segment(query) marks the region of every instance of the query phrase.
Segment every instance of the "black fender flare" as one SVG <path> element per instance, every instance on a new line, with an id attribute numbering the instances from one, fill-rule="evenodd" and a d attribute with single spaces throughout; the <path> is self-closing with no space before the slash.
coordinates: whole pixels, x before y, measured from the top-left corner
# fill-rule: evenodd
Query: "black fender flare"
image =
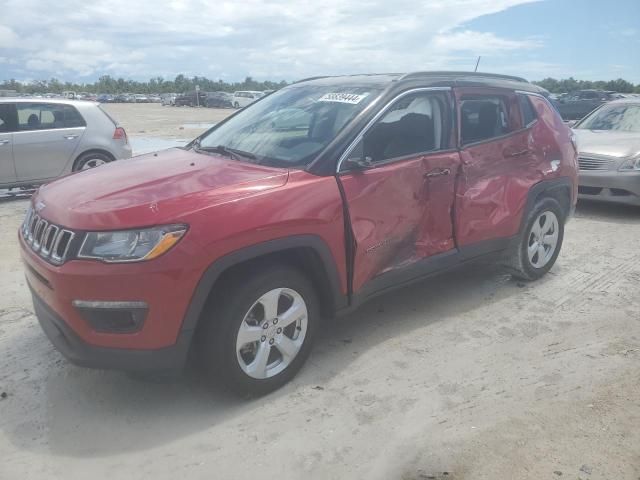
<path id="1" fill-rule="evenodd" d="M 544 180 L 532 186 L 528 193 L 524 211 L 523 212 L 519 233 L 522 233 L 525 226 L 524 221 L 528 212 L 534 207 L 536 201 L 541 195 L 546 194 L 558 198 L 566 197 L 568 210 L 565 222 L 573 213 L 575 206 L 572 201 L 573 186 L 570 177 L 559 177 L 552 179 Z"/>
<path id="2" fill-rule="evenodd" d="M 333 304 L 329 307 L 335 312 L 346 307 L 349 298 L 342 293 L 340 278 L 335 260 L 326 242 L 316 235 L 295 235 L 271 240 L 245 247 L 221 257 L 213 262 L 203 273 L 193 294 L 182 323 L 181 335 L 187 334 L 192 335 L 196 328 L 208 298 L 216 282 L 225 271 L 234 266 L 250 260 L 257 259 L 263 256 L 298 248 L 311 248 L 318 256 L 324 268 L 328 284 L 328 295 Z"/>

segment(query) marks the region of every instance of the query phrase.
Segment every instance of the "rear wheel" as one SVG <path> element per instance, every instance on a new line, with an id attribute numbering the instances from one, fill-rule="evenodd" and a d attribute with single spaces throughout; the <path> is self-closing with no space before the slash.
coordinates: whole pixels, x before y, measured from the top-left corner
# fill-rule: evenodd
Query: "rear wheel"
<path id="1" fill-rule="evenodd" d="M 511 250 L 507 259 L 507 266 L 515 277 L 526 280 L 535 280 L 541 277 L 549 271 L 555 263 L 562 245 L 564 233 L 565 214 L 558 201 L 552 198 L 544 198 L 536 203 L 533 209 L 529 212 L 525 221 L 525 226 L 517 244 Z"/>
<path id="2" fill-rule="evenodd" d="M 234 102 L 233 107 L 237 109 L 240 107 L 238 102 Z"/>
<path id="3" fill-rule="evenodd" d="M 89 152 L 80 156 L 77 160 L 75 166 L 73 170 L 76 171 L 85 170 L 103 165 L 113 160 L 110 156 L 104 153 L 98 152 Z"/>
<path id="4" fill-rule="evenodd" d="M 319 320 L 317 299 L 311 282 L 295 268 L 274 265 L 257 274 L 254 268 L 250 274 L 240 275 L 212 300 L 197 339 L 199 356 L 204 367 L 210 375 L 219 379 L 229 388 L 243 395 L 252 396 L 265 394 L 278 388 L 295 376 L 309 355 Z"/>

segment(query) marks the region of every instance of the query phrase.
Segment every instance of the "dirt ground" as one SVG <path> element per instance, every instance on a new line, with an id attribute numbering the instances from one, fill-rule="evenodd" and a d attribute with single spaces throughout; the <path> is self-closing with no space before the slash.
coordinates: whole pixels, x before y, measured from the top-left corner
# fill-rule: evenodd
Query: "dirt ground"
<path id="1" fill-rule="evenodd" d="M 380 297 L 344 319 L 326 325 L 307 365 L 289 385 L 264 398 L 245 402 L 207 385 L 192 368 L 176 381 L 143 381 L 116 372 L 94 371 L 71 366 L 53 349 L 36 322 L 19 258 L 16 234 L 28 201 L 8 200 L 0 202 L 0 378 L 0 480 L 26 479 L 301 479 L 578 479 L 637 480 L 640 476 L 640 262 L 640 209 L 590 204 L 580 205 L 575 218 L 567 226 L 564 248 L 554 269 L 541 281 L 523 285 L 490 265 L 474 266 Z M 147 108 L 162 112 L 164 120 L 144 127 L 145 133 L 167 132 L 187 121 L 212 121 L 216 111 L 149 106 L 112 106 L 132 135 Z"/>
<path id="2" fill-rule="evenodd" d="M 111 104 L 103 104 L 103 108 L 124 127 L 130 137 L 147 136 L 169 138 L 191 139 L 201 133 L 212 125 L 222 120 L 235 111 L 235 109 L 221 109 L 186 107 L 179 107 L 163 106 L 157 103 L 143 104 L 130 104 L 115 103 Z"/>

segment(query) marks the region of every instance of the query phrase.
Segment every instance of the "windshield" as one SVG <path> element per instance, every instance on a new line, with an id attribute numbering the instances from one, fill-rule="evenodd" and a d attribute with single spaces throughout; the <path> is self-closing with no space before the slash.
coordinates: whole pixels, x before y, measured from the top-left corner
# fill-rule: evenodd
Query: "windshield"
<path id="1" fill-rule="evenodd" d="M 292 86 L 279 91 L 250 106 L 200 138 L 194 145 L 196 149 L 220 149 L 221 146 L 240 153 L 248 153 L 252 160 L 261 164 L 286 167 L 306 165 L 335 138 L 342 128 L 370 103 L 380 91 L 369 87 L 347 86 L 318 86 L 301 84 Z"/>
<path id="2" fill-rule="evenodd" d="M 582 129 L 599 130 L 611 130 L 631 132 L 640 132 L 640 105 L 607 105 L 594 112 L 586 118 L 578 125 L 574 128 Z"/>

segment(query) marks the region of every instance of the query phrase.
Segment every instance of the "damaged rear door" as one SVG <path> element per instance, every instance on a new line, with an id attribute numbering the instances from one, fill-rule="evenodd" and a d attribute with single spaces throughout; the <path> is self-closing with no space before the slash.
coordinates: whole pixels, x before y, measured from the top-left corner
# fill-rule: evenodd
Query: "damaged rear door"
<path id="1" fill-rule="evenodd" d="M 518 233 L 523 208 L 529 190 L 541 177 L 537 150 L 534 145 L 531 128 L 524 128 L 516 92 L 504 89 L 492 88 L 465 87 L 455 89 L 458 108 L 460 153 L 462 162 L 456 202 L 456 237 L 459 248 L 487 241 L 505 239 Z"/>
<path id="2" fill-rule="evenodd" d="M 354 248 L 352 263 L 352 291 L 357 293 L 372 280 L 388 272 L 402 270 L 427 257 L 454 249 L 452 214 L 455 192 L 455 180 L 460 161 L 453 137 L 452 99 L 450 89 L 434 89 L 422 88 L 402 93 L 382 110 L 359 137 L 340 164 L 338 180 L 341 184 L 350 217 Z M 384 283 L 376 282 L 377 287 L 384 288 Z"/>

